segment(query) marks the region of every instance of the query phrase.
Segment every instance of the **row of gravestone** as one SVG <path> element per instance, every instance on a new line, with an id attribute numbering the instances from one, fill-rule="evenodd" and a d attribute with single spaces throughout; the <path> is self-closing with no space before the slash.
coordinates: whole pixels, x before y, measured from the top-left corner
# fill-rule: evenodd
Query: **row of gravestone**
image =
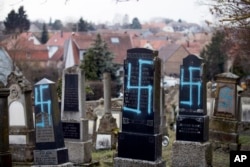
<path id="1" fill-rule="evenodd" d="M 25 101 L 26 105 L 24 110 L 26 122 L 30 123 L 26 129 L 18 127 L 26 137 L 26 143 L 30 150 L 34 150 L 34 162 L 38 165 L 61 164 L 69 162 L 68 151 L 72 153 L 72 157 L 76 157 L 80 155 L 83 159 L 75 159 L 76 163 L 91 161 L 91 144 L 88 138 L 88 124 L 86 119 L 84 110 L 85 106 L 84 86 L 84 74 L 75 66 L 64 71 L 62 109 L 61 116 L 58 108 L 55 87 L 54 83 L 46 79 L 42 80 L 36 84 L 34 89 L 35 119 L 35 132 L 32 126 L 32 119 L 31 112 L 27 110 L 27 104 L 31 104 L 31 90 L 29 86 L 25 84 L 27 80 L 22 80 L 23 76 L 16 70 L 8 79 L 14 81 L 10 87 L 9 103 L 17 107 L 21 100 Z M 124 62 L 124 68 L 125 72 L 124 81 L 124 103 L 122 111 L 122 131 L 118 136 L 118 157 L 115 158 L 114 165 L 119 166 L 131 164 L 135 163 L 145 165 L 145 160 L 149 161 L 155 165 L 164 166 L 165 162 L 161 157 L 161 145 L 162 137 L 160 128 L 161 124 L 160 111 L 160 97 L 161 93 L 160 88 L 161 61 L 157 56 L 157 52 L 146 49 L 139 48 L 127 50 L 127 58 Z M 205 148 L 204 164 L 209 164 L 207 157 L 211 158 L 210 145 L 211 144 L 207 143 L 209 134 L 209 119 L 206 113 L 206 109 L 205 68 L 202 60 L 193 55 L 189 55 L 183 61 L 180 72 L 179 115 L 177 121 L 177 126 L 176 137 L 177 141 L 206 142 L 203 146 L 196 145 L 196 148 Z M 218 90 L 214 115 L 211 121 L 216 133 L 214 136 L 219 136 L 217 132 L 222 125 L 233 125 L 237 124 L 236 96 L 237 77 L 229 73 L 218 76 Z M 9 162 L 9 155 L 8 148 L 2 144 L 7 144 L 6 131 L 6 120 L 2 120 L 3 124 L 0 127 L 1 133 L 4 138 L 0 140 L 1 148 L 0 152 L 3 153 L 5 161 Z M 187 151 L 186 144 L 176 142 L 173 148 L 181 148 Z M 15 138 L 16 126 L 10 127 L 10 133 Z M 184 157 L 188 155 L 180 154 L 179 150 L 174 157 Z M 6 117 L 6 111 L 1 110 L 1 116 Z M 221 121 L 220 118 L 225 118 L 225 115 L 230 121 Z M 3 85 L 7 85 L 6 78 L 2 78 Z M 173 159 L 173 163 L 181 163 L 179 159 Z M 5 98 L 7 90 L 4 87 L 2 90 Z M 21 96 L 19 86 L 22 91 L 27 93 Z M 35 143 L 31 140 L 35 136 L 36 138 Z M 196 156 L 201 154 L 196 151 Z M 10 114 L 12 118 L 16 114 Z M 4 98 L 2 105 L 5 105 Z M 141 150 L 142 152 L 135 151 L 133 150 Z M 33 144 L 35 144 L 35 149 L 33 148 Z"/>

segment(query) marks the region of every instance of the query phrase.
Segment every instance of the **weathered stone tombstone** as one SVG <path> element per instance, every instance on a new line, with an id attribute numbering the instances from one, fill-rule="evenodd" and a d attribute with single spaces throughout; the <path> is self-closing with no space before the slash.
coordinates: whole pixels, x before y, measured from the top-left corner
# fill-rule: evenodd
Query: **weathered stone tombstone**
<path id="1" fill-rule="evenodd" d="M 166 166 L 166 162 L 162 160 L 162 134 L 160 134 L 161 125 L 160 114 L 160 89 L 161 61 L 158 57 L 158 52 L 143 48 L 127 49 L 127 58 L 124 62 L 125 75 L 124 76 L 124 99 L 122 119 L 122 131 L 118 135 L 118 156 L 114 160 L 114 166 L 119 167 L 132 166 L 137 167 L 141 166 L 154 167 L 161 167 Z"/>
<path id="2" fill-rule="evenodd" d="M 246 82 L 246 87 L 247 87 L 245 91 L 244 92 L 240 94 L 240 118 L 239 118 L 241 122 L 250 122 L 250 78 L 248 78 Z"/>
<path id="3" fill-rule="evenodd" d="M 213 95 L 212 82 L 210 81 L 208 82 L 207 83 L 207 114 L 208 116 L 212 116 L 213 112 L 214 114 L 215 99 Z"/>
<path id="4" fill-rule="evenodd" d="M 86 119 L 85 104 L 85 74 L 79 67 L 75 66 L 66 69 L 63 71 L 62 90 L 61 114 L 61 118 L 63 127 L 63 132 L 65 140 L 65 144 L 69 151 L 69 161 L 79 164 L 84 163 L 90 163 L 92 158 L 91 153 L 92 144 L 90 139 L 89 141 L 88 126 L 88 120 Z"/>
<path id="5" fill-rule="evenodd" d="M 111 110 L 111 77 L 110 73 L 107 73 L 107 72 L 103 74 L 103 78 L 104 98 L 104 114 L 101 118 L 100 121 L 96 135 L 95 143 L 96 149 L 111 149 L 111 148 L 116 146 L 115 134 L 114 134 L 113 130 L 117 129 L 117 125 L 116 120 L 112 115 Z"/>
<path id="6" fill-rule="evenodd" d="M 206 99 L 206 89 L 205 70 L 205 66 L 201 58 L 194 55 L 189 55 L 183 59 L 183 64 L 180 68 L 179 107 L 179 114 L 177 120 L 176 141 L 173 142 L 172 166 L 212 166 L 212 148 L 210 142 L 208 142 L 209 120 L 209 116 L 207 116 Z M 192 154 L 189 153 L 192 152 Z"/>
<path id="7" fill-rule="evenodd" d="M 57 98 L 55 83 L 49 80 L 44 78 L 35 84 L 34 89 L 35 126 L 36 141 L 35 145 L 34 156 L 34 166 L 48 165 L 61 166 L 74 166 L 69 162 L 68 153 L 68 149 L 65 147 L 62 127 L 58 102 L 58 96 Z"/>
<path id="8" fill-rule="evenodd" d="M 239 116 L 238 107 L 238 98 L 237 85 L 239 78 L 238 76 L 232 73 L 228 72 L 227 73 L 223 73 L 216 75 L 216 80 L 217 85 L 215 101 L 215 106 L 214 113 L 210 120 L 210 128 L 209 135 L 210 139 L 216 147 L 221 146 L 219 147 L 224 147 L 226 149 L 234 150 L 238 150 L 239 148 L 238 140 L 239 136 L 237 132 L 238 130 L 238 122 Z"/>
<path id="9" fill-rule="evenodd" d="M 8 86 L 10 90 L 10 94 L 8 98 L 9 114 L 9 123 L 10 129 L 9 133 L 10 149 L 12 153 L 12 160 L 14 165 L 29 165 L 33 164 L 34 157 L 33 155 L 33 151 L 35 147 L 35 133 L 33 116 L 32 99 L 31 95 L 32 91 L 32 87 L 29 81 L 22 74 L 16 66 L 14 71 L 10 74 L 8 80 Z"/>
<path id="10" fill-rule="evenodd" d="M 0 166 L 3 167 L 11 167 L 12 165 L 12 157 L 9 146 L 9 122 L 8 103 L 9 90 L 7 87 L 6 89 L 8 77 L 9 76 L 13 69 L 13 63 L 10 57 L 6 51 L 2 48 L 0 46 Z"/>

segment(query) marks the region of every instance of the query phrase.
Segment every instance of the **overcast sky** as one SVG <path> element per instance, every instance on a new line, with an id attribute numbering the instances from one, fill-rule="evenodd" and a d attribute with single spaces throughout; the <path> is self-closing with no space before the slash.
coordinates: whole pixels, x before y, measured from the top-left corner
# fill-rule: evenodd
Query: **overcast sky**
<path id="1" fill-rule="evenodd" d="M 116 0 L 0 0 L 0 21 L 4 21 L 9 12 L 13 9 L 17 12 L 17 10 L 20 6 L 24 6 L 24 9 L 28 15 L 28 19 L 32 21 L 37 20 L 43 20 L 47 23 L 51 18 L 53 22 L 55 19 L 59 19 L 65 22 L 74 21 L 78 21 L 82 16 L 84 20 L 91 22 L 98 23 L 114 23 L 117 17 L 123 18 L 127 13 L 130 23 L 135 16 L 142 22 L 148 21 L 153 18 L 158 17 L 170 18 L 177 21 L 179 19 L 200 24 L 206 20 L 211 20 L 211 16 L 208 11 L 208 7 L 199 5 L 197 2 L 199 0 L 130 0 L 125 2 L 121 2 L 117 3 Z"/>

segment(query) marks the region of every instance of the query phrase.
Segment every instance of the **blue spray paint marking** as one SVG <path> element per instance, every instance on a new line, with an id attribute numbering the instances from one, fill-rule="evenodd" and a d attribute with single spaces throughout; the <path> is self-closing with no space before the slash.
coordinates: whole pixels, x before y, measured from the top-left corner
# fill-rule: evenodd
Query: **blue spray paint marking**
<path id="1" fill-rule="evenodd" d="M 220 108 L 220 110 L 224 110 L 227 111 L 231 108 L 233 107 L 233 90 L 231 88 L 225 87 L 226 88 L 222 88 L 219 93 L 219 99 L 218 108 Z"/>
<path id="2" fill-rule="evenodd" d="M 53 124 L 51 122 L 51 100 L 44 101 L 43 91 L 46 89 L 48 89 L 48 85 L 40 85 L 38 89 L 36 86 L 35 91 L 35 106 L 40 105 L 41 112 L 47 112 L 48 114 L 48 121 L 49 125 Z M 44 114 L 42 114 L 41 122 L 37 123 L 36 124 L 37 127 L 45 127 L 45 121 Z M 39 99 L 38 95 L 39 93 L 40 97 Z M 37 100 L 40 99 L 40 101 Z"/>
<path id="3" fill-rule="evenodd" d="M 199 71 L 200 73 L 201 68 L 197 67 L 189 67 L 189 81 L 185 82 L 184 79 L 184 69 L 181 69 L 181 87 L 186 86 L 184 85 L 189 86 L 189 100 L 187 101 L 180 101 L 181 104 L 183 104 L 191 106 L 193 105 L 193 87 L 196 86 L 198 87 L 198 105 L 200 105 L 201 101 L 200 96 L 201 98 L 201 92 L 200 87 L 201 89 L 201 83 L 200 81 L 194 82 L 193 81 L 193 72 L 195 71 Z"/>
<path id="4" fill-rule="evenodd" d="M 131 63 L 128 63 L 128 71 L 127 88 L 128 90 L 132 89 L 136 89 L 138 90 L 137 95 L 137 105 L 136 109 L 127 107 L 124 107 L 124 110 L 134 112 L 134 113 L 141 114 L 140 106 L 140 102 L 141 90 L 144 89 L 148 90 L 148 107 L 147 105 L 148 110 L 148 114 L 152 113 L 151 112 L 151 101 L 152 89 L 152 85 L 144 86 L 141 85 L 142 75 L 142 67 L 144 64 L 151 65 L 153 64 L 153 61 L 145 60 L 143 60 L 139 59 L 139 68 L 138 85 L 134 86 L 131 85 L 131 72 L 132 66 L 131 68 Z"/>

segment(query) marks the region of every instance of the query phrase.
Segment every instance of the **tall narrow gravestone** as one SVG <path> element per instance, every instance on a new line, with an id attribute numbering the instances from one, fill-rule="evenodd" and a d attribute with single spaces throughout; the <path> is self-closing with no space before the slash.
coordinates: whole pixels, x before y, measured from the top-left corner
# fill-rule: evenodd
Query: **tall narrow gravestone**
<path id="1" fill-rule="evenodd" d="M 212 164 L 212 154 L 211 145 L 208 141 L 209 119 L 207 115 L 206 100 L 206 89 L 205 72 L 205 68 L 204 64 L 201 59 L 194 55 L 189 55 L 183 59 L 183 64 L 180 68 L 180 77 L 179 100 L 179 114 L 177 120 L 176 141 L 173 143 L 172 166 L 179 167 L 184 166 L 208 166 Z M 189 153 L 192 152 L 192 154 Z"/>
<path id="2" fill-rule="evenodd" d="M 86 117 L 85 104 L 85 74 L 79 67 L 75 66 L 66 69 L 63 71 L 62 90 L 61 116 L 63 128 L 63 132 L 65 140 L 65 144 L 69 151 L 69 159 L 70 161 L 78 164 L 91 162 L 92 157 L 91 156 L 91 151 L 92 145 L 91 141 L 88 136 L 88 120 L 84 117 Z"/>
<path id="3" fill-rule="evenodd" d="M 114 146 L 116 145 L 115 134 L 112 132 L 116 129 L 117 129 L 116 119 L 112 116 L 111 109 L 111 77 L 110 73 L 105 72 L 103 75 L 103 79 L 104 97 L 104 115 L 101 117 L 100 122 L 97 133 L 96 134 L 96 149 L 111 149 L 113 145 Z"/>
<path id="4" fill-rule="evenodd" d="M 153 167 L 162 167 L 166 165 L 161 156 L 162 154 L 162 134 L 160 134 L 161 123 L 160 120 L 160 86 L 161 62 L 157 56 L 158 52 L 142 48 L 136 48 L 127 50 L 127 58 L 124 63 L 124 68 L 125 72 L 124 79 L 124 101 L 122 119 L 122 132 L 119 133 L 118 138 L 118 156 L 114 160 L 114 166 L 119 167 L 131 166 L 136 167 L 142 166 Z"/>
<path id="5" fill-rule="evenodd" d="M 35 128 L 36 140 L 34 154 L 34 162 L 35 166 L 47 165 L 64 166 L 70 165 L 68 157 L 68 150 L 65 146 L 61 122 L 57 96 L 56 92 L 55 83 L 47 79 L 43 79 L 35 84 L 34 93 L 35 115 Z"/>
<path id="6" fill-rule="evenodd" d="M 239 78 L 239 76 L 229 72 L 225 72 L 227 73 L 222 73 L 215 76 L 215 80 L 217 84 L 215 102 L 215 107 L 214 112 L 210 120 L 210 124 L 209 135 L 210 139 L 216 147 L 220 146 L 221 147 L 225 147 L 223 148 L 233 150 L 237 150 L 239 149 L 239 145 L 238 141 L 239 137 L 238 130 L 239 112 L 238 103 L 237 86 Z M 242 100 L 244 101 L 244 97 Z"/>
<path id="7" fill-rule="evenodd" d="M 0 166 L 3 167 L 11 167 L 12 165 L 12 157 L 9 148 L 9 128 L 8 111 L 7 98 L 9 94 L 9 89 L 5 88 L 0 88 Z M 1 85 L 1 80 L 0 83 Z"/>

